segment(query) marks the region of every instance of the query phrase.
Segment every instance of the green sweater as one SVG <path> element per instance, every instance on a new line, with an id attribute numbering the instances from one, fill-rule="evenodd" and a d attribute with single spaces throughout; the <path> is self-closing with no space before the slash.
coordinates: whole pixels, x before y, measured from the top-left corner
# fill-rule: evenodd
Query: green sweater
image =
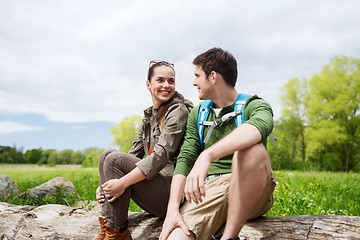
<path id="1" fill-rule="evenodd" d="M 202 150 L 200 143 L 197 126 L 197 122 L 199 111 L 201 104 L 193 109 L 189 114 L 184 141 L 178 157 L 174 174 L 181 174 L 187 176 L 190 172 L 197 158 Z M 266 146 L 268 136 L 272 132 L 273 126 L 273 113 L 270 105 L 264 100 L 255 95 L 247 100 L 244 107 L 245 122 L 254 126 L 261 132 L 262 138 L 261 142 Z M 215 127 L 207 144 L 203 144 L 205 149 L 209 147 L 226 136 L 236 128 L 235 120 L 232 118 Z M 207 175 L 230 173 L 233 154 L 230 154 L 220 159 L 214 160 L 211 164 Z M 211 107 L 207 121 L 213 121 L 234 110 L 235 103 L 222 109 L 217 117 L 212 105 Z M 209 129 L 210 126 L 205 126 L 204 133 L 204 139 Z"/>

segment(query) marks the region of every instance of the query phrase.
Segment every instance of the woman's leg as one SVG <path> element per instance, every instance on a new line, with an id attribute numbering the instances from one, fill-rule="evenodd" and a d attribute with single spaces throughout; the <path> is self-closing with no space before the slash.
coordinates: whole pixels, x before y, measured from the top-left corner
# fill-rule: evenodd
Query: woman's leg
<path id="1" fill-rule="evenodd" d="M 100 185 L 104 183 L 105 182 L 105 178 L 103 168 L 105 160 L 105 159 L 107 156 L 109 154 L 117 150 L 112 149 L 110 150 L 106 150 L 102 152 L 99 158 L 99 162 L 98 166 L 100 179 L 99 180 Z"/>
<path id="2" fill-rule="evenodd" d="M 118 179 L 124 176 L 136 167 L 135 163 L 141 160 L 129 154 L 118 151 L 111 150 L 103 153 L 100 158 L 99 164 L 100 180 L 100 184 L 112 179 Z M 107 220 L 107 226 L 115 228 L 117 227 L 126 228 L 127 225 L 128 211 L 131 193 L 131 189 L 127 188 L 121 196 L 111 203 L 105 202 L 103 206 L 102 214 Z"/>
<path id="3" fill-rule="evenodd" d="M 131 197 L 137 205 L 146 211 L 152 214 L 161 218 L 165 218 L 166 214 L 168 201 L 170 193 L 170 177 L 159 173 L 151 180 L 144 180 L 131 186 Z"/>

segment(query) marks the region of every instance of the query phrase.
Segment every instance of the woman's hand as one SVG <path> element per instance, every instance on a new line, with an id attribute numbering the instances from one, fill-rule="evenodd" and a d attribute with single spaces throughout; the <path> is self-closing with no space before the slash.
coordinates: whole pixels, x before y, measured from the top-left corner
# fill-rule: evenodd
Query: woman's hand
<path id="1" fill-rule="evenodd" d="M 114 201 L 120 196 L 124 193 L 125 189 L 129 186 L 125 186 L 123 183 L 125 182 L 120 179 L 113 179 L 109 180 L 102 185 L 105 195 L 108 199 L 109 202 L 113 202 Z"/>
<path id="2" fill-rule="evenodd" d="M 104 195 L 101 194 L 100 189 L 100 185 L 96 190 L 96 197 L 97 201 L 101 207 L 102 205 L 103 207 L 103 205 L 105 201 Z"/>

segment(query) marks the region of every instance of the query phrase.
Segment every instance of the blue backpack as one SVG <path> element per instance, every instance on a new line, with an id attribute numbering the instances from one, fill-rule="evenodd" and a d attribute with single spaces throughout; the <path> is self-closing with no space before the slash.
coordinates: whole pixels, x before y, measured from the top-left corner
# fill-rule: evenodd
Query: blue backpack
<path id="1" fill-rule="evenodd" d="M 214 128 L 224 122 L 231 118 L 234 118 L 236 126 L 237 126 L 245 121 L 245 117 L 243 113 L 244 107 L 246 100 L 252 95 L 243 94 L 239 94 L 235 102 L 234 112 L 227 113 L 222 117 L 212 122 L 207 120 L 209 114 L 210 108 L 213 102 L 210 100 L 204 100 L 201 105 L 199 112 L 197 125 L 200 142 L 203 150 L 204 148 L 204 143 L 206 144 L 208 141 Z M 204 130 L 204 126 L 211 126 L 204 140 L 203 138 Z M 276 137 L 270 134 L 269 137 L 276 141 L 278 140 Z"/>

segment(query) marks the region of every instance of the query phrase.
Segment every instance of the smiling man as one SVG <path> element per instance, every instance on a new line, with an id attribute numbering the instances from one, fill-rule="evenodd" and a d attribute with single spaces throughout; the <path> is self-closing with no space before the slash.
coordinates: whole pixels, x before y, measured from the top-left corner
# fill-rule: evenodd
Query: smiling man
<path id="1" fill-rule="evenodd" d="M 237 77 L 237 63 L 232 54 L 219 48 L 212 48 L 196 57 L 193 62 L 196 67 L 194 85 L 198 90 L 199 98 L 206 101 L 193 109 L 189 116 L 185 138 L 177 162 L 171 186 L 171 191 L 167 214 L 159 240 L 175 239 L 236 239 L 241 229 L 247 220 L 263 215 L 272 207 L 273 199 L 272 195 L 275 185 L 274 176 L 266 149 L 267 138 L 271 133 L 273 126 L 273 113 L 271 107 L 267 102 L 256 95 L 251 96 L 238 93 L 235 88 Z M 223 234 L 216 236 L 210 236 L 216 233 L 226 220 L 226 226 Z M 186 197 L 186 202 L 182 197 L 184 193 Z"/>

